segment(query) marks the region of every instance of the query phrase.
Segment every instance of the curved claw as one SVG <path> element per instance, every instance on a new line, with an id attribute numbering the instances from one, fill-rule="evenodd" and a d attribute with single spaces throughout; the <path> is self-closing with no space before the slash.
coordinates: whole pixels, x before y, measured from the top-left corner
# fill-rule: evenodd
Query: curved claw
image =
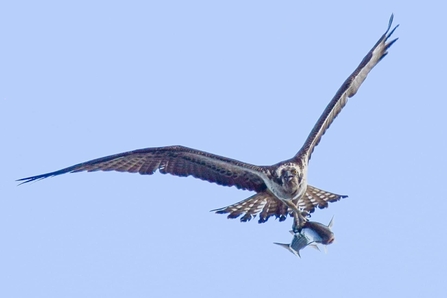
<path id="1" fill-rule="evenodd" d="M 284 201 L 287 206 L 293 211 L 293 215 L 294 221 L 292 227 L 293 232 L 298 233 L 300 233 L 304 225 L 307 221 L 307 212 L 299 210 L 297 206 L 291 201 Z"/>
<path id="2" fill-rule="evenodd" d="M 301 233 L 301 231 L 303 227 L 308 220 L 307 219 L 303 214 L 302 212 L 294 212 L 293 217 L 294 217 L 294 221 L 292 226 L 292 230 L 296 233 Z"/>

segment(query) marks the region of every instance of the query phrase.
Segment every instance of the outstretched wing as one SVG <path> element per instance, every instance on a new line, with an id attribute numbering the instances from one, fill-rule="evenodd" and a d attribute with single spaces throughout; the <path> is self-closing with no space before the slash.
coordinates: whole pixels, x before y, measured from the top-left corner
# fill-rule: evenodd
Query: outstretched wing
<path id="1" fill-rule="evenodd" d="M 273 195 L 270 191 L 267 190 L 256 194 L 244 200 L 226 207 L 213 210 L 211 210 L 219 214 L 228 214 L 228 218 L 236 218 L 242 215 L 240 220 L 244 222 L 249 221 L 257 215 L 259 214 L 259 223 L 266 222 L 271 216 L 275 216 L 280 221 L 284 221 L 287 217 L 287 215 L 292 215 L 292 211 L 280 200 Z M 308 185 L 305 195 L 293 202 L 299 207 L 299 208 L 310 213 L 314 212 L 316 207 L 322 209 L 328 207 L 328 202 L 334 202 L 346 197 L 348 196 L 331 193 Z"/>
<path id="2" fill-rule="evenodd" d="M 260 176 L 262 174 L 263 168 L 220 156 L 197 150 L 181 146 L 169 146 L 167 147 L 158 147 L 141 149 L 104 157 L 82 163 L 56 171 L 31 177 L 24 178 L 17 180 L 25 183 L 67 173 L 86 171 L 90 172 L 95 171 L 114 171 L 145 174 L 149 175 L 153 174 L 157 170 L 164 174 L 170 174 L 183 177 L 189 176 L 226 186 L 235 186 L 240 189 L 259 191 L 266 189 L 266 185 Z"/>
<path id="3" fill-rule="evenodd" d="M 387 55 L 387 50 L 398 38 L 388 42 L 389 37 L 391 36 L 398 25 L 390 31 L 393 20 L 393 15 L 391 15 L 388 27 L 386 31 L 374 46 L 363 59 L 359 65 L 352 74 L 348 77 L 325 109 L 312 130 L 300 151 L 296 154 L 295 158 L 302 158 L 307 161 L 309 160 L 314 149 L 318 144 L 321 138 L 345 105 L 346 105 L 348 98 L 354 96 L 365 79 L 373 67 L 382 59 Z"/>

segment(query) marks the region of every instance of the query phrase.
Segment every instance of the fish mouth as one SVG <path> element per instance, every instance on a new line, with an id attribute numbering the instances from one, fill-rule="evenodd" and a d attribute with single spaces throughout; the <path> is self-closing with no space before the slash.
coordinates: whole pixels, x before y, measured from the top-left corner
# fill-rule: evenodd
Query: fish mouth
<path id="1" fill-rule="evenodd" d="M 326 243 L 328 246 L 328 244 L 332 244 L 335 240 L 335 236 L 334 238 L 333 236 L 329 238 Z"/>

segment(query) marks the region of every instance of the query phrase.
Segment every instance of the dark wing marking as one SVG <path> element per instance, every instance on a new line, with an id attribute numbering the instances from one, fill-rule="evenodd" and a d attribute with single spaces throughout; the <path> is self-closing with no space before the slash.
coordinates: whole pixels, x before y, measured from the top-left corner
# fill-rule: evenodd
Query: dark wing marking
<path id="1" fill-rule="evenodd" d="M 345 105 L 346 105 L 348 98 L 354 96 L 365 79 L 373 67 L 382 59 L 387 55 L 387 50 L 397 39 L 387 42 L 390 37 L 398 26 L 396 26 L 390 31 L 393 20 L 393 15 L 391 15 L 388 27 L 386 31 L 374 46 L 363 59 L 359 65 L 351 75 L 350 75 L 339 89 L 322 114 L 313 128 L 303 146 L 294 158 L 305 158 L 306 161 L 310 160 L 311 155 L 314 149 L 319 143 L 321 138 Z"/>
<path id="2" fill-rule="evenodd" d="M 267 190 L 256 194 L 244 200 L 226 207 L 213 210 L 211 210 L 219 214 L 228 214 L 228 218 L 236 218 L 242 215 L 240 220 L 244 222 L 250 220 L 259 214 L 259 223 L 266 222 L 271 216 L 275 216 L 280 221 L 284 221 L 287 217 L 287 215 L 292 215 L 292 211 L 280 200 L 273 195 L 270 191 Z M 314 212 L 316 207 L 320 208 L 320 209 L 328 207 L 328 202 L 334 202 L 346 197 L 348 196 L 335 194 L 308 185 L 305 195 L 300 199 L 293 202 L 301 209 L 310 213 Z"/>
<path id="3" fill-rule="evenodd" d="M 90 172 L 95 171 L 114 171 L 145 174 L 150 175 L 157 170 L 164 174 L 168 173 L 173 175 L 185 177 L 189 176 L 226 186 L 235 186 L 240 189 L 259 191 L 267 189 L 260 175 L 264 169 L 263 168 L 220 156 L 189 148 L 181 146 L 169 146 L 167 147 L 158 147 L 141 149 L 104 157 L 82 163 L 56 171 L 40 175 L 24 178 L 17 180 L 25 183 L 67 173 L 86 171 Z"/>

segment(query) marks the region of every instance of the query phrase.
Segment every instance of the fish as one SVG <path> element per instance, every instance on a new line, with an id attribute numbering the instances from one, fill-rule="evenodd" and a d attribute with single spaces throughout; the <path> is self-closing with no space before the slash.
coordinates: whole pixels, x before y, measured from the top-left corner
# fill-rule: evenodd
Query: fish
<path id="1" fill-rule="evenodd" d="M 317 244 L 321 244 L 326 246 L 334 242 L 335 238 L 334 234 L 332 230 L 333 222 L 333 217 L 330 222 L 327 226 L 319 222 L 307 221 L 304 225 L 300 232 L 289 231 L 294 236 L 290 244 L 280 243 L 274 243 L 288 250 L 297 256 L 301 258 L 299 251 L 305 248 L 305 247 L 310 246 L 320 251 L 320 250 Z"/>
<path id="2" fill-rule="evenodd" d="M 291 230 L 290 232 L 293 236 L 293 238 L 290 244 L 281 243 L 277 243 L 275 242 L 274 244 L 278 245 L 288 250 L 297 256 L 301 258 L 299 251 L 310 245 L 314 247 L 319 250 L 318 246 L 316 246 L 310 238 L 303 233 L 298 232 L 296 233 Z"/>
<path id="3" fill-rule="evenodd" d="M 319 244 L 326 245 L 332 244 L 335 240 L 335 236 L 332 230 L 333 222 L 333 217 L 327 226 L 323 224 L 318 222 L 308 221 L 305 223 L 301 232 L 306 234 L 306 236 L 314 242 Z"/>

